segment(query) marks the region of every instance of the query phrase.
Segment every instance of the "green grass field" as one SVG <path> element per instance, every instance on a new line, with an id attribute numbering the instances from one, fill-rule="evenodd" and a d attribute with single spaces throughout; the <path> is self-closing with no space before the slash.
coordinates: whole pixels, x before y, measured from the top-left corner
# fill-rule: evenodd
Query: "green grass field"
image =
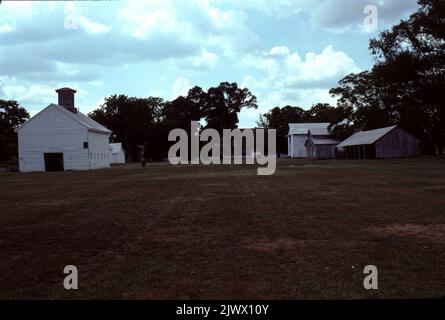
<path id="1" fill-rule="evenodd" d="M 133 164 L 99 171 L 19 174 L 0 174 L 0 298 L 115 298 L 119 299 L 218 298 L 287 299 L 412 298 L 439 297 L 445 295 L 445 157 L 382 161 L 324 161 L 280 160 L 274 176 L 256 176 L 256 166 L 172 166 L 167 163 L 149 164 L 145 169 Z M 63 288 L 63 267 L 69 264 L 77 266 L 79 273 L 79 291 L 68 291 Z M 379 273 L 379 290 L 363 289 L 363 267 L 369 264 L 377 266 Z"/>

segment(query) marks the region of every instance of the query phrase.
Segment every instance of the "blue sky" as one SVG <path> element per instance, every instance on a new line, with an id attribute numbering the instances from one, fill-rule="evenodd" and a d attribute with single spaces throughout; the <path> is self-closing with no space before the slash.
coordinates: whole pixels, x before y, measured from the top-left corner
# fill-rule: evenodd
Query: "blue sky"
<path id="1" fill-rule="evenodd" d="M 66 85 L 76 89 L 76 105 L 85 114 L 103 103 L 103 98 L 112 94 L 124 94 L 142 97 L 159 96 L 169 100 L 187 92 L 190 87 L 198 85 L 206 89 L 223 81 L 235 82 L 250 89 L 258 97 L 259 109 L 242 111 L 240 115 L 240 127 L 254 127 L 258 116 L 275 106 L 293 105 L 307 108 L 318 102 L 336 103 L 327 93 L 344 75 L 370 68 L 373 62 L 368 49 L 368 40 L 417 9 L 416 0 L 216 0 L 180 0 L 146 1 L 131 0 L 125 1 L 64 2 L 59 1 L 5 2 L 0 3 L 0 99 L 14 99 L 34 114 L 49 104 L 57 101 L 55 89 Z M 364 8 L 368 5 L 376 6 L 378 27 L 366 27 Z"/>

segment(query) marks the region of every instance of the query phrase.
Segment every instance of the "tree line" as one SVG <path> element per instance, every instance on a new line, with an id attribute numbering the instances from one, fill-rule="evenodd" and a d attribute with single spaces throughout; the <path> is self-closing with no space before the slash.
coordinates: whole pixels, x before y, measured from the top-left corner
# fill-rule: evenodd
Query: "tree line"
<path id="1" fill-rule="evenodd" d="M 190 122 L 204 120 L 203 128 L 214 128 L 221 133 L 224 128 L 233 129 L 237 127 L 239 121 L 238 114 L 243 108 L 257 108 L 257 99 L 247 88 L 241 88 L 235 83 L 222 82 L 218 86 L 210 88 L 206 91 L 197 86 L 189 90 L 187 96 L 181 96 L 171 101 L 165 101 L 161 98 L 150 97 L 146 98 L 129 97 L 125 95 L 113 95 L 105 99 L 104 104 L 89 114 L 90 117 L 109 128 L 113 133 L 110 140 L 122 142 L 131 161 L 137 159 L 139 145 L 145 146 L 145 156 L 150 159 L 157 160 L 167 157 L 169 147 L 173 142 L 168 142 L 168 134 L 172 129 L 179 128 L 190 131 Z"/>
<path id="2" fill-rule="evenodd" d="M 259 117 L 258 127 L 277 129 L 277 152 L 287 154 L 287 142 L 288 124 L 294 122 L 330 122 L 334 138 L 343 139 L 357 130 L 364 130 L 397 124 L 423 141 L 427 154 L 442 153 L 445 146 L 445 106 L 442 99 L 445 87 L 445 2 L 438 0 L 419 0 L 419 9 L 408 18 L 370 40 L 369 49 L 374 61 L 373 69 L 345 76 L 329 93 L 338 100 L 336 107 L 322 102 L 307 110 L 298 106 L 275 107 Z M 232 129 L 238 126 L 238 113 L 244 108 L 258 108 L 257 99 L 249 89 L 240 87 L 235 83 L 224 82 L 206 91 L 197 86 L 189 90 L 188 94 L 169 101 L 156 97 L 141 98 L 124 95 L 115 95 L 105 98 L 105 103 L 88 115 L 113 131 L 111 142 L 122 142 L 131 161 L 137 159 L 137 145 L 146 146 L 146 157 L 157 160 L 166 156 L 170 144 L 167 139 L 169 131 L 174 128 L 189 129 L 190 121 L 201 121 L 204 127 L 214 128 L 220 132 L 225 128 Z M 15 101 L 0 100 L 0 164 L 17 157 L 17 138 L 14 130 L 29 117 L 28 112 Z"/>

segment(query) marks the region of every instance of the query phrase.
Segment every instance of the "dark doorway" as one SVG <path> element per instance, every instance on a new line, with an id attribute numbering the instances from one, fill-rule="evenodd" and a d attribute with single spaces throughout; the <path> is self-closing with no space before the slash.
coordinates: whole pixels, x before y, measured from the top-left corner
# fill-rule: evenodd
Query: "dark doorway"
<path id="1" fill-rule="evenodd" d="M 46 172 L 55 171 L 63 171 L 64 169 L 63 157 L 63 153 L 44 153 L 45 170 Z"/>
<path id="2" fill-rule="evenodd" d="M 372 145 L 355 145 L 346 147 L 347 160 L 348 159 L 359 159 L 357 160 L 364 159 L 376 159 L 375 144 L 370 144 Z"/>
<path id="3" fill-rule="evenodd" d="M 370 145 L 366 145 L 366 147 L 365 151 L 366 159 L 374 159 L 376 158 L 375 145 L 376 144 L 372 144 Z"/>

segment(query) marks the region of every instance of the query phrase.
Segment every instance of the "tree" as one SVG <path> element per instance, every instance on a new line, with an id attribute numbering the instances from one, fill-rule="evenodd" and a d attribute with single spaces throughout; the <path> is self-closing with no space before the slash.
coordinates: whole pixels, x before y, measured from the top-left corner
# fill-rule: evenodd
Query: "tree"
<path id="1" fill-rule="evenodd" d="M 29 114 L 26 109 L 20 106 L 17 101 L 11 100 L 0 100 L 0 163 L 4 163 L 17 157 L 17 135 L 15 130 L 29 118 Z"/>
<path id="2" fill-rule="evenodd" d="M 201 117 L 200 100 L 195 100 L 196 96 L 194 95 L 199 87 L 195 87 L 189 91 L 189 95 L 186 97 L 181 96 L 170 102 L 166 103 L 163 109 L 164 120 L 167 127 L 174 128 L 181 128 L 186 130 L 190 130 L 190 121 L 200 121 Z"/>
<path id="3" fill-rule="evenodd" d="M 277 152 L 279 156 L 282 153 L 287 153 L 288 149 L 287 142 L 287 137 L 289 129 L 289 123 L 302 122 L 306 122 L 307 116 L 305 110 L 299 107 L 286 106 L 282 108 L 276 107 L 272 109 L 267 113 L 261 115 L 258 124 L 259 127 L 269 129 L 275 129 L 277 132 Z"/>
<path id="4" fill-rule="evenodd" d="M 160 157 L 160 134 L 162 118 L 162 111 L 164 103 L 163 99 L 154 97 L 144 98 L 129 97 L 125 95 L 113 95 L 105 99 L 105 103 L 88 115 L 107 127 L 112 131 L 111 141 L 123 143 L 125 149 L 131 160 L 136 160 L 138 152 L 137 145 L 144 145 L 147 151 L 145 156 L 157 159 Z"/>
<path id="5" fill-rule="evenodd" d="M 168 135 L 171 130 L 178 128 L 186 130 L 188 133 L 191 129 L 191 121 L 201 121 L 201 104 L 202 98 L 205 93 L 198 86 L 191 89 L 186 97 L 181 96 L 170 102 L 165 103 L 163 110 L 163 120 L 160 139 L 163 143 L 161 147 L 163 154 L 167 155 L 169 147 L 175 143 L 173 142 L 168 142 Z M 189 135 L 189 139 L 191 139 L 191 135 Z"/>
<path id="6" fill-rule="evenodd" d="M 343 113 L 337 108 L 327 103 L 320 103 L 313 105 L 310 109 L 305 112 L 305 122 L 323 122 L 336 123 L 340 121 L 343 117 Z"/>
<path id="7" fill-rule="evenodd" d="M 331 95 L 338 97 L 336 112 L 336 116 L 331 121 L 333 129 L 333 136 L 338 139 L 343 139 L 358 129 L 361 130 L 373 129 L 379 127 L 383 127 L 392 124 L 394 120 L 391 115 L 385 107 L 384 98 L 382 95 L 381 85 L 372 72 L 365 71 L 358 74 L 351 74 L 339 81 L 339 86 L 330 90 Z"/>
<path id="8" fill-rule="evenodd" d="M 238 113 L 244 108 L 257 108 L 257 98 L 246 88 L 239 88 L 237 83 L 222 82 L 216 87 L 209 88 L 206 94 L 199 96 L 199 102 L 201 106 L 202 113 L 207 123 L 206 127 L 217 129 L 220 133 L 224 129 L 232 129 L 237 127 L 238 121 Z"/>
<path id="9" fill-rule="evenodd" d="M 445 86 L 445 6 L 442 0 L 419 0 L 420 9 L 410 16 L 409 20 L 404 20 L 390 29 L 381 33 L 379 37 L 370 41 L 370 49 L 377 62 L 373 71 L 380 76 L 382 81 L 388 84 L 393 88 L 399 88 L 400 98 L 396 95 L 402 103 L 396 105 L 397 111 L 400 115 L 400 123 L 409 128 L 424 139 L 431 152 L 435 146 L 442 153 L 445 143 L 445 108 L 442 97 Z"/>

